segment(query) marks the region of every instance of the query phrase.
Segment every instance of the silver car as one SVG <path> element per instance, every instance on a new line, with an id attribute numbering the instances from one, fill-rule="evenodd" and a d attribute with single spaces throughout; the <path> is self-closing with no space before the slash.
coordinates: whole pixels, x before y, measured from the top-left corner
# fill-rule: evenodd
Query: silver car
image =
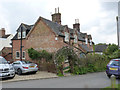
<path id="1" fill-rule="evenodd" d="M 9 78 L 7 77 L 14 78 L 15 76 L 15 71 L 12 65 L 7 62 L 6 59 L 1 56 L 0 57 L 0 78 Z"/>
<path id="2" fill-rule="evenodd" d="M 38 67 L 37 64 L 33 63 L 29 61 L 16 61 L 12 63 L 13 67 L 14 67 L 15 71 L 18 75 L 22 75 L 21 74 L 30 72 L 35 73 L 38 71 Z"/>

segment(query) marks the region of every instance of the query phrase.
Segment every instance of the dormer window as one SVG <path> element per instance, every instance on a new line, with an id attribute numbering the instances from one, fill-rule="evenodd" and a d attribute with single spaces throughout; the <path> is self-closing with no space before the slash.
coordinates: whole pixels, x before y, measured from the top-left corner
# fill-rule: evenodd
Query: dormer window
<path id="1" fill-rule="evenodd" d="M 22 38 L 21 37 L 21 32 L 18 32 L 18 39 Z"/>
<path id="2" fill-rule="evenodd" d="M 67 32 L 65 32 L 65 42 L 69 42 L 69 33 Z"/>
<path id="3" fill-rule="evenodd" d="M 77 43 L 78 39 L 77 41 L 77 35 L 74 35 L 74 43 Z"/>
<path id="4" fill-rule="evenodd" d="M 92 40 L 90 40 L 90 45 L 92 45 Z"/>
<path id="5" fill-rule="evenodd" d="M 22 33 L 22 38 L 24 38 L 26 37 L 26 32 L 24 30 Z M 21 37 L 21 32 L 18 32 L 18 39 L 20 39 Z"/>
<path id="6" fill-rule="evenodd" d="M 24 30 L 22 33 L 22 38 L 25 38 L 26 36 L 26 32 Z"/>
<path id="7" fill-rule="evenodd" d="M 88 44 L 88 40 L 89 39 L 85 38 L 85 44 Z"/>

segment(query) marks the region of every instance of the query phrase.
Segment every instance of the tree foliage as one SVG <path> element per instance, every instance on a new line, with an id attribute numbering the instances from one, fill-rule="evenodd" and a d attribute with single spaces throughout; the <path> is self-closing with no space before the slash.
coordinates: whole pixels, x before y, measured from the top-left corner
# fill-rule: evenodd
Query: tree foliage
<path id="1" fill-rule="evenodd" d="M 39 52 L 33 49 L 33 48 L 29 48 L 31 49 L 28 49 L 28 53 L 29 57 L 33 60 L 39 60 L 43 58 L 48 61 L 52 59 L 52 53 L 50 53 L 45 50 L 43 50 Z"/>

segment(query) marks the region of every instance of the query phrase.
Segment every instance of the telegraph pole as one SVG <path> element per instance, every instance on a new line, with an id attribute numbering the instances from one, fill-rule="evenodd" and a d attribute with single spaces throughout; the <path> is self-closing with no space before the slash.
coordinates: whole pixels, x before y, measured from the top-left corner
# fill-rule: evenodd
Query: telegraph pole
<path id="1" fill-rule="evenodd" d="M 22 35 L 23 29 L 21 25 L 21 38 L 20 43 L 21 41 L 20 46 L 20 61 L 22 61 Z"/>

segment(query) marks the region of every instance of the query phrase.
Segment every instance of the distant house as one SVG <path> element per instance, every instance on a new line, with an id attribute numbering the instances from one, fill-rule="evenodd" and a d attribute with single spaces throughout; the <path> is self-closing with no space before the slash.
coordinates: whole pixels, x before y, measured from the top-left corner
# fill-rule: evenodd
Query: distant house
<path id="1" fill-rule="evenodd" d="M 5 29 L 3 28 L 1 29 L 0 30 L 0 51 L 5 47 L 13 47 L 9 44 L 11 43 L 11 38 L 12 40 L 13 36 L 12 34 L 5 34 Z"/>
<path id="2" fill-rule="evenodd" d="M 103 52 L 107 49 L 108 45 L 96 45 L 95 48 L 95 53 L 98 54 L 103 54 Z"/>
<path id="3" fill-rule="evenodd" d="M 59 9 L 57 13 L 56 11 L 53 15 L 52 13 L 52 21 L 44 18 L 43 17 L 39 17 L 35 24 L 31 25 L 24 24 L 22 23 L 17 30 L 17 32 L 13 38 L 12 40 L 12 44 L 13 60 L 20 60 L 20 55 L 21 33 L 22 30 L 22 59 L 30 60 L 29 56 L 28 55 L 27 50 L 32 47 L 33 48 L 38 51 L 45 50 L 49 52 L 55 52 L 59 50 L 61 48 L 65 46 L 69 46 L 73 48 L 77 54 L 85 53 L 90 52 L 93 50 L 92 45 L 92 37 L 91 35 L 87 35 L 87 33 L 84 33 L 80 32 L 80 25 L 77 19 L 75 22 L 75 24 L 73 24 L 73 29 L 70 28 L 66 25 L 62 25 L 61 22 L 61 13 L 59 13 Z"/>

